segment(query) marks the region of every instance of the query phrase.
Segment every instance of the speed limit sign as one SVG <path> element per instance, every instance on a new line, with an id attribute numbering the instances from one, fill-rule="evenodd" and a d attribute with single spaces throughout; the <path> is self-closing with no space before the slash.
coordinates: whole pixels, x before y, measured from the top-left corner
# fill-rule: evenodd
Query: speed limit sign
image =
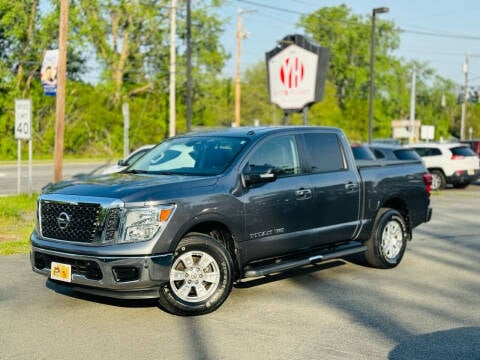
<path id="1" fill-rule="evenodd" d="M 31 99 L 16 99 L 15 102 L 15 139 L 20 140 L 30 140 L 31 138 L 32 109 L 32 103 Z"/>

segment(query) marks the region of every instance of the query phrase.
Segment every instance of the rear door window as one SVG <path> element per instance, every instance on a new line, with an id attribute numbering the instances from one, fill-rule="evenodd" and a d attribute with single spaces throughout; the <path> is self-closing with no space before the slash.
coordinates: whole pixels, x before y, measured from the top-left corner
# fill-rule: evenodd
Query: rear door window
<path id="1" fill-rule="evenodd" d="M 307 155 L 309 162 L 310 171 L 314 173 L 339 171 L 346 169 L 346 165 L 341 147 L 337 135 L 330 133 L 306 133 L 304 136 Z"/>
<path id="2" fill-rule="evenodd" d="M 441 150 L 437 148 L 430 148 L 416 147 L 415 150 L 421 157 L 428 156 L 438 156 L 442 155 Z"/>

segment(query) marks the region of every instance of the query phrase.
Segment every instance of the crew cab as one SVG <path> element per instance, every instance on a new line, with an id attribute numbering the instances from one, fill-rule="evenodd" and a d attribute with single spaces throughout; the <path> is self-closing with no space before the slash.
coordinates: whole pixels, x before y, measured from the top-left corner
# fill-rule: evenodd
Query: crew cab
<path id="1" fill-rule="evenodd" d="M 355 162 L 349 143 L 341 130 L 327 127 L 255 127 L 183 135 L 165 140 L 127 169 L 119 173 L 61 182 L 48 186 L 38 198 L 36 226 L 31 236 L 31 264 L 34 271 L 47 277 L 58 286 L 66 286 L 78 291 L 103 296 L 132 299 L 157 298 L 161 307 L 169 312 L 180 315 L 198 315 L 214 311 L 226 300 L 234 283 L 357 253 L 364 254 L 369 265 L 380 268 L 393 268 L 399 264 L 415 227 L 431 219 L 429 192 L 431 178 L 421 161 L 375 161 Z"/>

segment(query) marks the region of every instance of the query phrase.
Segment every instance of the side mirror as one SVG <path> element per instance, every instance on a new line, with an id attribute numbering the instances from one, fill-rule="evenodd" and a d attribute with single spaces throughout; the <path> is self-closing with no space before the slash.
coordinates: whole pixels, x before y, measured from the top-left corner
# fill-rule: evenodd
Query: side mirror
<path id="1" fill-rule="evenodd" d="M 244 171 L 241 176 L 242 183 L 244 187 L 248 187 L 253 185 L 271 182 L 274 182 L 277 178 L 277 177 L 272 168 L 258 167 L 252 169 Z"/>
<path id="2" fill-rule="evenodd" d="M 128 163 L 121 159 L 119 161 L 118 159 L 117 165 L 120 166 L 128 166 Z"/>

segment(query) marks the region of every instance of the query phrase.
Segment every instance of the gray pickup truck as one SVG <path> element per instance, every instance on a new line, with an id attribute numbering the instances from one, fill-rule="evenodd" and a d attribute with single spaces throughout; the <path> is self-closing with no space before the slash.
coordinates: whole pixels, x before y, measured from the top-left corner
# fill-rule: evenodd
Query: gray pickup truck
<path id="1" fill-rule="evenodd" d="M 31 263 L 34 272 L 48 276 L 48 281 L 78 291 L 96 295 L 127 299 L 157 298 L 161 307 L 169 312 L 180 315 L 197 315 L 214 311 L 226 300 L 234 283 L 352 254 L 363 253 L 369 265 L 380 268 L 392 268 L 399 264 L 415 227 L 431 219 L 429 192 L 431 178 L 421 161 L 355 162 L 349 143 L 340 129 L 321 127 L 259 127 L 183 135 L 165 140 L 121 173 L 49 184 L 38 198 L 36 226 L 31 236 Z"/>

